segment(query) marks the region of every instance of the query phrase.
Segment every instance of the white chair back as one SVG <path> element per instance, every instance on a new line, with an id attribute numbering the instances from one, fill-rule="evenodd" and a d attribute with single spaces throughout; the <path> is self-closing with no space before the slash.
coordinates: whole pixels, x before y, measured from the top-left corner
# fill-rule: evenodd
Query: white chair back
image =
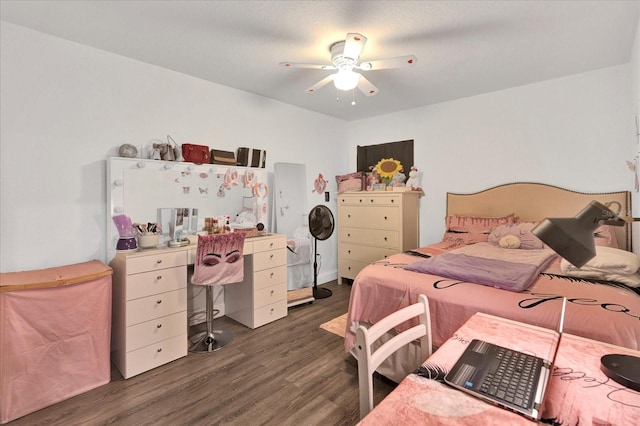
<path id="1" fill-rule="evenodd" d="M 425 360 L 431 355 L 432 347 L 430 313 L 428 301 L 426 295 L 420 295 L 417 303 L 404 308 L 389 315 L 367 329 L 361 325 L 356 331 L 357 342 L 355 348 L 358 361 L 359 390 L 360 398 L 360 415 L 363 419 L 373 408 L 373 382 L 372 375 L 381 363 L 400 348 L 417 339 L 420 346 L 421 359 Z M 397 334 L 374 350 L 372 346 L 381 336 L 403 323 L 418 316 L 419 324 Z"/>

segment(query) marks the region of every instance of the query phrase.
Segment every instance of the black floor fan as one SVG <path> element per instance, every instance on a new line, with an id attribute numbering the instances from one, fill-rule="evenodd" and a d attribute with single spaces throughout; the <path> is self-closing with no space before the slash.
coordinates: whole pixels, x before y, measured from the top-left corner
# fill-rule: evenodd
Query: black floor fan
<path id="1" fill-rule="evenodd" d="M 331 236 L 334 230 L 334 218 L 330 209 L 324 205 L 318 205 L 313 207 L 309 214 L 309 230 L 314 239 L 314 260 L 313 264 L 314 272 L 313 295 L 314 298 L 319 299 L 330 297 L 332 294 L 332 290 L 325 288 L 319 288 L 317 284 L 317 278 L 318 274 L 317 265 L 317 240 L 326 240 Z"/>

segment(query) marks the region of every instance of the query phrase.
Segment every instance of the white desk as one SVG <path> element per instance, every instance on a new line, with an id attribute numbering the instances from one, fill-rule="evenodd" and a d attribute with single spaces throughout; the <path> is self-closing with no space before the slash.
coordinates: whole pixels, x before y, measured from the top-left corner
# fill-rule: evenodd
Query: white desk
<path id="1" fill-rule="evenodd" d="M 187 301 L 187 265 L 193 264 L 196 254 L 196 244 L 184 247 L 146 250 L 117 254 L 110 264 L 113 270 L 112 360 L 125 379 L 187 355 L 188 342 Z M 251 328 L 255 328 L 281 318 L 287 315 L 286 236 L 277 234 L 245 239 L 244 248 L 244 282 L 225 286 L 225 315 Z"/>

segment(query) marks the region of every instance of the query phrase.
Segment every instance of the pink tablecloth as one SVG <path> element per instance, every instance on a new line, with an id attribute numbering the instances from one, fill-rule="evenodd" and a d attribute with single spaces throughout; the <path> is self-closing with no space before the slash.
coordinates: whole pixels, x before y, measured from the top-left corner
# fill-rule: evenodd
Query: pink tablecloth
<path id="1" fill-rule="evenodd" d="M 621 353 L 640 356 L 640 352 L 571 335 L 564 334 L 543 407 L 543 421 L 565 425 L 636 425 L 640 424 L 640 393 L 629 389 L 610 380 L 600 370 L 600 356 L 610 353 Z M 361 421 L 361 425 L 406 425 L 417 424 L 442 425 L 533 424 L 530 420 L 482 401 L 450 387 L 438 381 L 411 374 L 367 416 Z M 476 314 L 469 320 L 427 360 L 427 365 L 448 371 L 462 353 L 471 339 L 478 338 L 547 358 L 551 344 L 551 333 L 547 330 L 483 314 Z"/>

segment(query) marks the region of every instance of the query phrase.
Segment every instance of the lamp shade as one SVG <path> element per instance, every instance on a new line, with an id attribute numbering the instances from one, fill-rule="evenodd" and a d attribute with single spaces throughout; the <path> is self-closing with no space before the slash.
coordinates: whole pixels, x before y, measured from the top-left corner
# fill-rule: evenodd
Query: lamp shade
<path id="1" fill-rule="evenodd" d="M 360 74 L 356 73 L 351 70 L 346 69 L 344 70 L 339 70 L 333 81 L 336 88 L 339 90 L 347 91 L 355 89 L 357 86 Z"/>
<path id="2" fill-rule="evenodd" d="M 578 268 L 582 266 L 595 256 L 595 246 L 593 238 L 593 232 L 597 227 L 590 229 L 585 228 L 577 219 L 571 218 L 548 218 L 539 223 L 536 227 L 532 229 L 532 233 L 536 236 L 562 257 Z"/>
<path id="3" fill-rule="evenodd" d="M 549 218 L 545 219 L 532 229 L 532 233 L 575 267 L 580 268 L 596 255 L 594 239 L 594 231 L 604 223 L 616 226 L 621 226 L 625 224 L 623 220 L 618 218 L 616 213 L 612 212 L 608 207 L 596 201 L 592 202 L 573 218 Z"/>

